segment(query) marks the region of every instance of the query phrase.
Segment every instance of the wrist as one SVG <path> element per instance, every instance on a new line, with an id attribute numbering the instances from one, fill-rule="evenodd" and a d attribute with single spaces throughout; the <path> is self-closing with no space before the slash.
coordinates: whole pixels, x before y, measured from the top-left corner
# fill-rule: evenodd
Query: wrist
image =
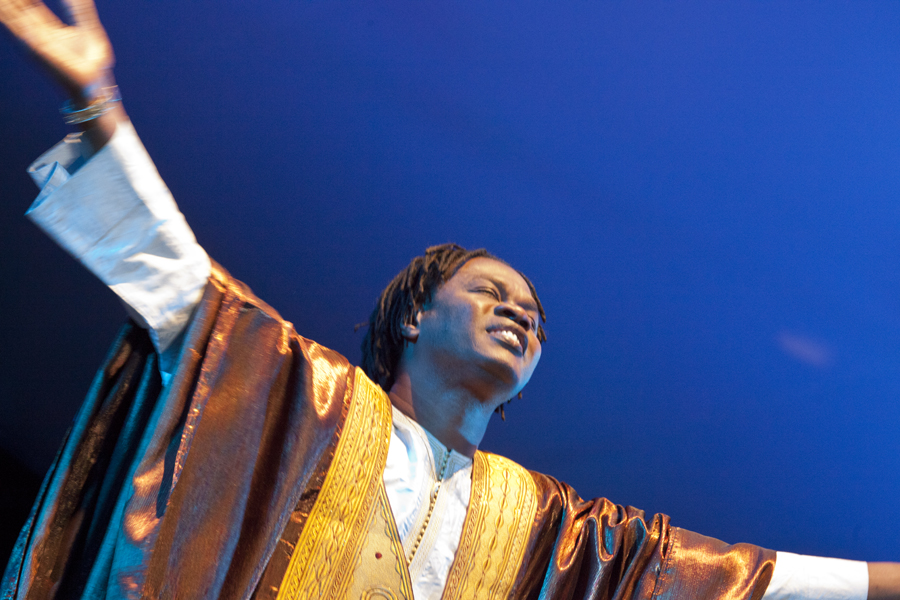
<path id="1" fill-rule="evenodd" d="M 111 69 L 103 69 L 96 77 L 89 81 L 79 83 L 72 86 L 68 87 L 69 102 L 74 109 L 83 109 L 103 96 L 105 89 L 114 88 L 117 86 L 113 73 Z"/>
<path id="2" fill-rule="evenodd" d="M 115 104 L 122 100 L 116 85 L 99 88 L 89 99 L 85 98 L 82 102 L 77 104 L 71 100 L 64 103 L 60 110 L 64 117 L 65 122 L 70 125 L 79 125 L 97 119 L 112 110 Z"/>
<path id="3" fill-rule="evenodd" d="M 121 99 L 111 70 L 106 70 L 100 77 L 71 93 L 71 100 L 64 105 L 64 113 L 67 123 L 73 125 L 80 131 L 90 146 L 92 154 L 100 150 L 113 136 L 118 122 L 128 120 L 122 104 Z"/>
<path id="4" fill-rule="evenodd" d="M 89 143 L 92 155 L 104 147 L 109 140 L 113 137 L 118 123 L 127 120 L 128 118 L 120 102 L 117 102 L 111 110 L 96 119 L 82 123 L 77 126 L 82 133 L 84 139 Z"/>

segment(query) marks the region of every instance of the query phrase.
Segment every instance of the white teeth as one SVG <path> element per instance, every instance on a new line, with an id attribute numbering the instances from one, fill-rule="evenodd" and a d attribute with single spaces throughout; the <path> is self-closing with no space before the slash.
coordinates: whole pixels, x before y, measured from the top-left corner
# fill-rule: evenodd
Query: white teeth
<path id="1" fill-rule="evenodd" d="M 500 337 L 513 346 L 520 347 L 520 343 L 518 337 L 513 333 L 507 330 L 499 330 L 498 333 Z"/>

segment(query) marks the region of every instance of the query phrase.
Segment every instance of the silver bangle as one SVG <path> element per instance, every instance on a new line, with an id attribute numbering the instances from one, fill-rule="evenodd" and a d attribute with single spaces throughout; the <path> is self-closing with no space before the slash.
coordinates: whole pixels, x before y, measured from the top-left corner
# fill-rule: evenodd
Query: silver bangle
<path id="1" fill-rule="evenodd" d="M 75 109 L 71 100 L 65 102 L 60 109 L 66 124 L 73 125 L 90 121 L 95 119 L 110 111 L 113 107 L 113 103 L 121 101 L 121 96 L 117 85 L 100 88 L 100 95 L 96 96 L 84 109 Z"/>

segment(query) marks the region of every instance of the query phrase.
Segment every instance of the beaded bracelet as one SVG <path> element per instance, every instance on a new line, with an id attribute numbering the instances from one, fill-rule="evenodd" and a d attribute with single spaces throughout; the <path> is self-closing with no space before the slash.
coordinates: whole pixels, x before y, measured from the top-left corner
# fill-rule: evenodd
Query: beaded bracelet
<path id="1" fill-rule="evenodd" d="M 66 123 L 70 125 L 78 124 L 90 121 L 95 119 L 110 111 L 113 103 L 121 101 L 121 96 L 117 85 L 101 88 L 100 95 L 96 97 L 83 109 L 75 109 L 71 100 L 65 102 L 60 109 Z"/>

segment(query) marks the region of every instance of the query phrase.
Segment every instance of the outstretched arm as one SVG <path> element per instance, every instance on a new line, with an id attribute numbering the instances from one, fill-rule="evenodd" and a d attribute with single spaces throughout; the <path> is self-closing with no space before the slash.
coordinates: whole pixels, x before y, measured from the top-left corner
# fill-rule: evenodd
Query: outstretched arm
<path id="1" fill-rule="evenodd" d="M 66 92 L 74 110 L 87 109 L 76 116 L 86 120 L 78 126 L 85 134 L 78 140 L 67 139 L 37 160 L 28 170 L 42 191 L 26 215 L 115 292 L 131 310 L 131 314 L 148 329 L 160 353 L 170 347 L 185 326 L 202 292 L 210 271 L 210 261 L 192 233 L 136 135 L 119 101 L 109 101 L 109 90 L 115 88 L 112 73 L 113 51 L 91 0 L 65 0 L 71 24 L 64 23 L 41 2 L 34 0 L 0 0 L 0 20 Z"/>
<path id="2" fill-rule="evenodd" d="M 900 598 L 900 563 L 882 562 L 869 562 L 868 567 L 869 579 L 868 600 L 890 600 Z"/>
<path id="3" fill-rule="evenodd" d="M 71 24 L 64 23 L 42 2 L 35 0 L 0 0 L 0 21 L 62 88 L 76 110 L 85 108 L 101 99 L 105 89 L 112 88 L 115 84 L 112 71 L 114 56 L 108 37 L 99 20 L 95 6 L 91 0 L 64 0 Z M 107 112 L 78 126 L 87 137 L 94 152 L 103 147 L 115 131 L 116 123 L 127 118 L 120 102 L 109 103 Z"/>

